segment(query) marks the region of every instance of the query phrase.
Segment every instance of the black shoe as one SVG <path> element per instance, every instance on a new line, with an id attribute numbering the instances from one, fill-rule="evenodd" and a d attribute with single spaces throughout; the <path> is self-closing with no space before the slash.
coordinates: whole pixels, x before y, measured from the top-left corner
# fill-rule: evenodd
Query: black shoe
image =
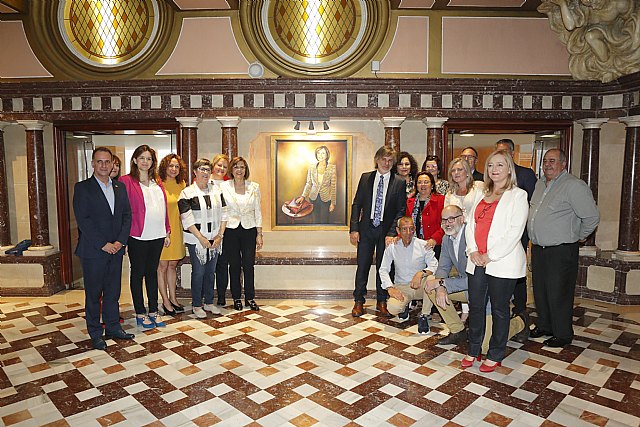
<path id="1" fill-rule="evenodd" d="M 240 300 L 234 300 L 234 309 L 238 311 L 242 311 L 243 309 L 242 301 Z"/>
<path id="2" fill-rule="evenodd" d="M 171 305 L 176 313 L 184 313 L 185 309 L 183 308 L 185 307 L 180 304 L 173 304 L 171 301 Z"/>
<path id="3" fill-rule="evenodd" d="M 405 321 L 409 319 L 410 315 L 410 304 L 407 304 L 405 307 L 404 311 L 398 314 L 398 318 L 402 321 Z"/>
<path id="4" fill-rule="evenodd" d="M 512 340 L 517 342 L 523 344 L 528 340 L 531 332 L 529 322 L 529 316 L 527 312 L 523 311 L 516 316 L 521 317 L 524 323 L 524 329 L 513 336 Z"/>
<path id="5" fill-rule="evenodd" d="M 427 316 L 423 314 L 421 314 L 418 319 L 418 333 L 421 334 L 428 334 L 430 331 L 429 325 L 429 321 Z"/>
<path id="6" fill-rule="evenodd" d="M 122 340 L 133 340 L 135 336 L 134 334 L 128 333 L 127 334 L 124 330 L 120 330 L 112 334 L 105 334 L 104 339 L 105 340 L 113 339 Z"/>
<path id="7" fill-rule="evenodd" d="M 543 330 L 536 326 L 534 329 L 530 330 L 530 334 L 529 334 L 531 338 L 539 338 L 545 336 L 550 336 L 554 335 L 551 332 Z"/>
<path id="8" fill-rule="evenodd" d="M 175 310 L 167 309 L 163 302 L 162 306 L 163 310 L 165 316 L 175 316 L 177 315 L 177 311 L 174 309 Z M 172 306 L 173 308 L 173 305 Z"/>
<path id="9" fill-rule="evenodd" d="M 225 297 L 219 297 L 217 303 L 218 306 L 224 306 L 226 305 L 226 301 Z"/>
<path id="10" fill-rule="evenodd" d="M 102 337 L 96 337 L 98 338 L 93 338 L 91 339 L 93 348 L 99 350 L 106 350 L 107 346 L 107 345 L 105 341 Z"/>
<path id="11" fill-rule="evenodd" d="M 249 307 L 251 310 L 255 311 L 259 311 L 259 307 L 255 301 L 253 300 L 246 300 L 245 303 L 245 307 Z"/>
<path id="12" fill-rule="evenodd" d="M 466 329 L 464 329 L 457 333 L 450 333 L 446 336 L 440 339 L 438 342 L 439 345 L 449 345 L 453 344 L 457 345 L 462 344 L 466 341 L 467 337 L 467 333 Z"/>
<path id="13" fill-rule="evenodd" d="M 572 340 L 570 339 L 563 339 L 553 336 L 543 342 L 544 346 L 555 348 L 564 347 L 570 344 L 571 344 Z"/>

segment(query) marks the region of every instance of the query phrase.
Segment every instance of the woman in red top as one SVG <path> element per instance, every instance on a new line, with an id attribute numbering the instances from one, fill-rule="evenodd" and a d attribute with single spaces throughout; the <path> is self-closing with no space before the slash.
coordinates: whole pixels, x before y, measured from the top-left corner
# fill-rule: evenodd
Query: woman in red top
<path id="1" fill-rule="evenodd" d="M 491 302 L 491 336 L 486 360 L 480 367 L 480 372 L 492 372 L 501 362 L 504 357 L 509 333 L 510 311 L 509 304 L 517 279 L 526 275 L 526 256 L 520 241 L 527 219 L 528 210 L 527 193 L 517 187 L 515 169 L 511 156 L 504 151 L 495 151 L 487 159 L 485 169 L 485 180 L 484 197 L 476 203 L 467 216 L 467 226 L 465 231 L 468 259 L 466 270 L 468 274 L 469 313 L 469 347 L 467 356 L 461 362 L 461 368 L 469 368 L 477 357 L 479 361 L 485 332 L 487 303 Z"/>
<path id="2" fill-rule="evenodd" d="M 444 233 L 440 223 L 441 219 L 441 213 L 444 207 L 444 197 L 435 191 L 435 180 L 432 174 L 425 171 L 423 171 L 417 174 L 416 183 L 416 188 L 417 192 L 415 196 L 407 199 L 406 215 L 413 218 L 416 230 L 415 233 L 417 237 L 426 241 L 428 245 L 436 252 L 436 257 L 439 258 L 441 241 Z"/>

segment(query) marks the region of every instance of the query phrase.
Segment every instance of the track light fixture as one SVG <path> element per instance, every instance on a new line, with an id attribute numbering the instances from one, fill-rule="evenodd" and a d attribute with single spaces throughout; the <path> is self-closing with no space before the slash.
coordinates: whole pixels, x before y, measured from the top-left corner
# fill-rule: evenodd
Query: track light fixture
<path id="1" fill-rule="evenodd" d="M 322 122 L 324 126 L 321 128 L 325 131 L 329 130 L 329 126 L 327 122 L 331 120 L 327 117 L 293 117 L 293 121 L 296 122 L 294 126 L 294 130 L 299 131 L 301 122 L 309 122 L 307 134 L 308 133 L 312 134 L 316 132 L 314 122 Z"/>
<path id="2" fill-rule="evenodd" d="M 315 130 L 313 121 L 310 121 L 309 124 L 308 130 L 311 131 Z"/>
<path id="3" fill-rule="evenodd" d="M 294 126 L 294 130 L 296 130 L 296 131 L 300 129 L 300 121 L 296 121 L 296 124 Z"/>
<path id="4" fill-rule="evenodd" d="M 328 126 L 327 121 L 323 121 L 323 130 L 327 131 L 328 129 L 329 131 L 329 124 Z"/>

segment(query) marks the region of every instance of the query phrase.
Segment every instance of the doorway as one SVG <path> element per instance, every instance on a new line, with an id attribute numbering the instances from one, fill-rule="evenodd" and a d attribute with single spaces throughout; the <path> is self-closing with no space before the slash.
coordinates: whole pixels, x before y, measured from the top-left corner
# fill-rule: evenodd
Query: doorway
<path id="1" fill-rule="evenodd" d="M 158 156 L 158 161 L 168 154 L 177 152 L 177 145 L 179 125 L 175 123 L 135 124 L 121 125 L 119 129 L 108 129 L 97 125 L 93 126 L 55 125 L 54 140 L 57 173 L 56 177 L 58 221 L 61 261 L 61 279 L 67 288 L 83 287 L 83 278 L 80 260 L 73 254 L 78 240 L 78 229 L 72 206 L 74 186 L 78 182 L 92 176 L 91 158 L 94 147 L 107 146 L 121 161 L 121 175 L 129 173 L 131 156 L 136 147 L 145 144 L 155 149 Z"/>

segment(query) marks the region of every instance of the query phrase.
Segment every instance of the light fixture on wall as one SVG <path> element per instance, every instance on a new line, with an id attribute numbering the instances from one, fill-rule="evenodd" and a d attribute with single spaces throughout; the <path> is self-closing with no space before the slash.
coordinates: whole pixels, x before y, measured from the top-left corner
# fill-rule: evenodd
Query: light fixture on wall
<path id="1" fill-rule="evenodd" d="M 322 122 L 323 126 L 322 129 L 327 132 L 330 128 L 327 122 L 331 119 L 327 117 L 293 117 L 293 121 L 297 123 L 293 126 L 294 130 L 299 131 L 301 122 L 309 122 L 309 125 L 307 129 L 307 134 L 315 134 L 316 131 L 314 122 Z"/>

